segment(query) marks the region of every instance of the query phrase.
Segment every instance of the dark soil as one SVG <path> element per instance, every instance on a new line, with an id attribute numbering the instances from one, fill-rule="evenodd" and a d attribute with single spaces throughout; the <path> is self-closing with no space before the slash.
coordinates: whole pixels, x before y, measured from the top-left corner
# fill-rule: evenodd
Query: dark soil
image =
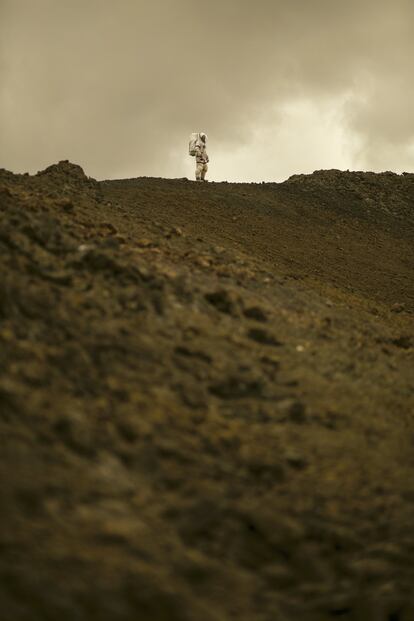
<path id="1" fill-rule="evenodd" d="M 193 183 L 186 180 L 140 179 L 98 182 L 85 176 L 81 168 L 63 161 L 32 177 L 0 171 L 0 412 L 1 445 L 0 616 L 3 621 L 329 621 L 413 621 L 414 608 L 414 176 L 331 171 L 293 177 L 282 184 Z"/>

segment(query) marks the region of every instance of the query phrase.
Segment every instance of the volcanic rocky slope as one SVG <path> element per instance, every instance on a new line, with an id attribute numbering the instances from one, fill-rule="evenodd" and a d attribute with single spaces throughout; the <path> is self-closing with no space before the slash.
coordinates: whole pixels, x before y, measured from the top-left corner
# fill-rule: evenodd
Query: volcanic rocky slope
<path id="1" fill-rule="evenodd" d="M 145 178 L 98 182 L 85 176 L 81 167 L 62 161 L 33 176 L 0 172 L 0 419 L 1 441 L 0 617 L 5 621 L 317 621 L 413 621 L 414 609 L 414 175 L 325 171 L 296 176 L 281 184 L 192 183 L 188 181 Z"/>

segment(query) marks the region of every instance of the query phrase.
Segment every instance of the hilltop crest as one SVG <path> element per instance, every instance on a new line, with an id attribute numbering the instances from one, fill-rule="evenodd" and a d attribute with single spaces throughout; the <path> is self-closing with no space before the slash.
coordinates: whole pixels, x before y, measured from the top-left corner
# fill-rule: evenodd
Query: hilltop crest
<path id="1" fill-rule="evenodd" d="M 98 182 L 87 177 L 80 166 L 64 161 L 33 176 L 0 172 L 0 396 L 1 464 L 6 474 L 0 487 L 2 554 L 0 561 L 0 610 L 7 621 L 34 619 L 75 619 L 177 621 L 275 621 L 414 619 L 412 588 L 414 581 L 414 481 L 413 477 L 414 397 L 414 225 L 410 216 L 414 202 L 413 176 L 320 171 L 279 184 L 197 184 L 186 181 L 147 178 Z"/>

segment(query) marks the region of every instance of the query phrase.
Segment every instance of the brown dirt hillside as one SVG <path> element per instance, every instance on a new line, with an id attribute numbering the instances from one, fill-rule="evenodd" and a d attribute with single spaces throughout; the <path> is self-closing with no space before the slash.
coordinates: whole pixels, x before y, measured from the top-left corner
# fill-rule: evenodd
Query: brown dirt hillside
<path id="1" fill-rule="evenodd" d="M 413 621 L 414 611 L 414 174 L 325 171 L 296 176 L 281 184 L 205 183 L 149 178 L 96 182 L 70 162 L 61 162 L 32 177 L 0 171 L 0 423 L 1 439 L 0 618 L 6 621 L 302 621 Z"/>

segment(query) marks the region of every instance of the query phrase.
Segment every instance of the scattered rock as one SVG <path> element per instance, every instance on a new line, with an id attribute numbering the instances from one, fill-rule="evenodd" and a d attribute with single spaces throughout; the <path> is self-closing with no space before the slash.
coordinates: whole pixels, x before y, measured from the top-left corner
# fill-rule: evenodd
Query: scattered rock
<path id="1" fill-rule="evenodd" d="M 56 432 L 67 447 L 80 455 L 91 456 L 95 455 L 95 445 L 92 431 L 87 423 L 84 415 L 79 412 L 69 410 L 58 417 L 54 426 Z"/>
<path id="2" fill-rule="evenodd" d="M 194 259 L 194 263 L 200 267 L 206 268 L 210 268 L 213 261 L 212 257 L 208 257 L 200 256 L 201 257 L 197 257 Z"/>
<path id="3" fill-rule="evenodd" d="M 403 303 L 396 303 L 391 306 L 391 311 L 395 313 L 400 313 L 405 311 L 406 309 L 406 305 Z"/>
<path id="4" fill-rule="evenodd" d="M 231 315 L 236 315 L 236 301 L 235 296 L 228 291 L 223 289 L 219 289 L 210 293 L 205 293 L 205 299 L 213 306 L 218 310 L 223 313 Z"/>
<path id="5" fill-rule="evenodd" d="M 274 356 L 268 355 L 266 355 L 261 357 L 261 362 L 274 368 L 275 369 L 279 369 L 281 364 L 280 360 L 281 359 Z"/>
<path id="6" fill-rule="evenodd" d="M 248 338 L 256 342 L 264 345 L 273 346 L 281 346 L 282 344 L 275 336 L 268 331 L 264 329 L 258 328 L 250 328 L 247 333 Z"/>
<path id="7" fill-rule="evenodd" d="M 73 211 L 74 207 L 73 201 L 67 198 L 64 198 L 57 202 L 57 206 L 65 211 L 69 212 Z"/>
<path id="8" fill-rule="evenodd" d="M 243 312 L 245 317 L 252 319 L 259 322 L 266 322 L 268 319 L 266 312 L 259 306 L 250 306 L 252 307 L 247 307 Z"/>
<path id="9" fill-rule="evenodd" d="M 158 245 L 151 240 L 146 238 L 143 238 L 136 241 L 136 245 L 141 248 L 150 248 L 155 246 Z"/>
<path id="10" fill-rule="evenodd" d="M 297 470 L 304 470 L 308 465 L 308 461 L 306 457 L 300 453 L 294 450 L 287 450 L 285 453 L 285 459 L 288 465 Z"/>
<path id="11" fill-rule="evenodd" d="M 264 393 L 264 388 L 263 383 L 259 380 L 252 380 L 244 379 L 238 376 L 230 376 L 213 384 L 209 388 L 210 393 L 223 399 L 233 399 L 261 397 Z"/>
<path id="12" fill-rule="evenodd" d="M 414 343 L 414 339 L 411 336 L 407 335 L 403 335 L 401 336 L 390 340 L 391 344 L 399 348 L 407 350 L 412 348 Z"/>
<path id="13" fill-rule="evenodd" d="M 175 348 L 175 353 L 181 356 L 192 358 L 196 358 L 203 361 L 207 363 L 211 363 L 212 359 L 210 355 L 203 351 L 194 350 L 184 346 L 180 345 Z"/>
<path id="14" fill-rule="evenodd" d="M 306 422 L 307 418 L 305 405 L 300 401 L 296 399 L 285 399 L 275 404 L 278 416 L 283 420 L 299 424 Z"/>
<path id="15" fill-rule="evenodd" d="M 173 233 L 177 236 L 181 237 L 185 235 L 184 234 L 183 230 L 179 227 L 173 227 Z"/>

